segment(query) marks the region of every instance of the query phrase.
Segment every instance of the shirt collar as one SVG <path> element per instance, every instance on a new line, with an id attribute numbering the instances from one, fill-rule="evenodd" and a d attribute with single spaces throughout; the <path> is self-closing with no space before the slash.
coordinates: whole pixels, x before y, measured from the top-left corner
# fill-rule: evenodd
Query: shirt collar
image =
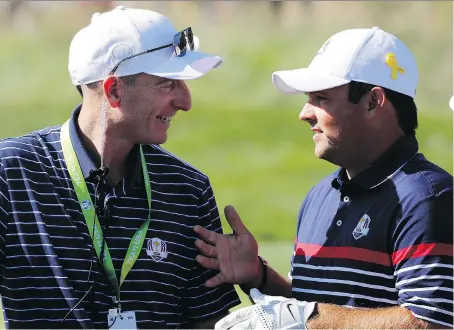
<path id="1" fill-rule="evenodd" d="M 410 159 L 414 157 L 418 151 L 418 143 L 414 134 L 410 134 L 400 138 L 368 168 L 360 173 L 351 180 L 348 180 L 345 169 L 339 168 L 331 185 L 338 190 L 344 185 L 353 185 L 358 186 L 364 190 L 370 190 L 380 185 L 407 163 Z"/>
<path id="2" fill-rule="evenodd" d="M 77 120 L 81 110 L 81 105 L 76 107 L 71 116 L 69 124 L 69 131 L 72 144 L 81 168 L 84 178 L 88 181 L 94 178 L 89 173 L 98 169 L 100 165 L 96 161 L 95 155 L 84 145 L 82 135 Z M 141 169 L 142 166 L 141 161 L 139 144 L 134 146 L 129 154 L 127 159 L 125 180 L 128 187 L 140 188 L 144 186 L 144 181 Z"/>

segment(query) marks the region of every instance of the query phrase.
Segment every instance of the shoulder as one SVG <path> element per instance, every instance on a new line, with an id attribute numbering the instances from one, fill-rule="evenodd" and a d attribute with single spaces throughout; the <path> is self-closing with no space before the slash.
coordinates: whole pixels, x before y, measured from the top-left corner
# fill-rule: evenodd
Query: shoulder
<path id="1" fill-rule="evenodd" d="M 453 188 L 453 179 L 452 175 L 435 164 L 429 161 L 421 154 L 417 154 L 412 160 L 407 163 L 393 180 L 392 180 L 402 201 L 409 200 L 418 201 L 423 200 L 428 197 L 436 198 L 445 194 L 452 194 Z"/>
<path id="2" fill-rule="evenodd" d="M 49 154 L 49 150 L 55 149 L 55 145 L 60 143 L 60 126 L 54 126 L 31 132 L 21 136 L 5 138 L 0 140 L 0 160 L 4 165 L 21 159 L 25 159 L 48 158 Z"/>
<path id="3" fill-rule="evenodd" d="M 452 175 L 426 159 L 420 153 L 413 160 L 403 167 L 401 171 L 393 178 L 392 183 L 397 194 L 397 206 L 394 214 L 398 229 L 411 231 L 412 235 L 407 236 L 416 236 L 415 231 L 420 231 L 432 239 L 435 238 L 452 242 L 452 237 L 453 195 L 453 179 Z"/>
<path id="4" fill-rule="evenodd" d="M 172 153 L 157 145 L 145 145 L 143 148 L 144 154 L 146 161 L 156 168 L 160 173 L 165 173 L 175 175 L 184 180 L 185 178 L 191 181 L 196 181 L 203 182 L 204 186 L 209 185 L 209 180 L 208 176 L 190 164 L 184 161 Z"/>

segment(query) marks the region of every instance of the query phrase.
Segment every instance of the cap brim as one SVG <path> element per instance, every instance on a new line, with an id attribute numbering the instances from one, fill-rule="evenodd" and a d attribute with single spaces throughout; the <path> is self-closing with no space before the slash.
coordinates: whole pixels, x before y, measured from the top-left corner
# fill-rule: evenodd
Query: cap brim
<path id="1" fill-rule="evenodd" d="M 350 80 L 345 79 L 332 75 L 320 73 L 307 68 L 302 68 L 300 69 L 280 71 L 272 73 L 272 81 L 277 90 L 283 93 L 289 94 L 313 92 L 320 91 L 348 84 Z"/>
<path id="2" fill-rule="evenodd" d="M 449 102 L 449 105 L 452 111 L 453 110 L 454 112 L 454 96 L 452 96 Z"/>
<path id="3" fill-rule="evenodd" d="M 206 74 L 206 73 L 222 64 L 222 58 L 215 56 L 193 51 L 189 51 L 184 56 L 180 57 L 173 56 L 171 59 L 160 65 L 149 70 L 144 71 L 145 73 L 157 76 L 180 80 L 189 80 L 198 78 Z"/>

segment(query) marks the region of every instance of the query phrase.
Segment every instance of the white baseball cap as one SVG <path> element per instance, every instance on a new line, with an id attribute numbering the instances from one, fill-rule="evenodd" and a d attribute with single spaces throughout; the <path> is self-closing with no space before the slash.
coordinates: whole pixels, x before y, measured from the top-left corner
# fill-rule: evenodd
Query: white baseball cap
<path id="1" fill-rule="evenodd" d="M 74 85 L 87 84 L 105 79 L 119 62 L 124 60 L 115 72 L 116 76 L 125 76 L 142 73 L 174 79 L 185 80 L 199 78 L 222 63 L 221 57 L 206 54 L 195 51 L 187 51 L 184 56 L 177 57 L 173 46 L 123 60 L 128 57 L 149 50 L 173 43 L 174 37 L 178 32 L 167 17 L 149 10 L 127 8 L 119 6 L 108 12 L 94 14 L 89 25 L 81 29 L 73 38 L 70 47 L 68 68 Z"/>
<path id="2" fill-rule="evenodd" d="M 450 98 L 449 105 L 452 111 L 453 110 L 454 112 L 454 96 L 453 96 Z"/>
<path id="3" fill-rule="evenodd" d="M 384 31 L 377 27 L 369 29 L 353 29 L 341 31 L 329 38 L 319 50 L 307 68 L 273 72 L 272 77 L 273 83 L 278 90 L 285 93 L 315 92 L 345 85 L 352 81 L 367 83 L 385 88 L 407 95 L 414 99 L 418 82 L 418 71 L 416 61 L 411 52 L 402 41 L 393 35 Z"/>

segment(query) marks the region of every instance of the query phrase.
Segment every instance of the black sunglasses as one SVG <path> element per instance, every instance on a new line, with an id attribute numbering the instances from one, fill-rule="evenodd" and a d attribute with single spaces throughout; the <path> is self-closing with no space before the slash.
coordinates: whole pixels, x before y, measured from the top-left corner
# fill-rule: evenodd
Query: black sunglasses
<path id="1" fill-rule="evenodd" d="M 175 50 L 175 55 L 178 57 L 182 57 L 186 54 L 187 50 L 194 51 L 194 40 L 192 31 L 191 27 L 189 27 L 179 32 L 174 35 L 174 40 L 172 44 L 169 44 L 155 48 L 127 57 L 118 62 L 109 74 L 110 75 L 114 74 L 117 69 L 122 62 L 140 55 L 142 55 L 163 49 L 169 47 L 173 46 Z"/>

